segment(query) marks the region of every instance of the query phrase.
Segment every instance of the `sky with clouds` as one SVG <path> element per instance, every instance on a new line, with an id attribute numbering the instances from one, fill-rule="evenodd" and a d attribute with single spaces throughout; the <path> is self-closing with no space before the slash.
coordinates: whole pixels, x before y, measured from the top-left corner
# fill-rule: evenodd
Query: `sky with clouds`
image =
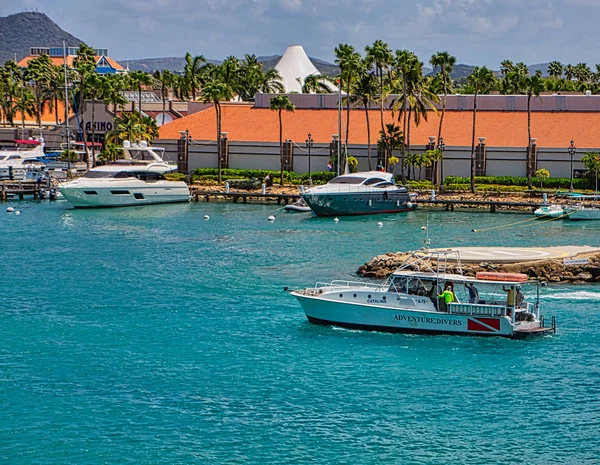
<path id="1" fill-rule="evenodd" d="M 0 0 L 0 17 L 27 10 L 44 12 L 61 27 L 95 48 L 109 48 L 111 56 L 117 59 L 181 56 L 188 52 L 218 59 L 231 55 L 242 56 L 246 53 L 261 55 L 281 55 L 288 44 L 302 44 L 309 55 L 333 62 L 333 50 L 338 43 L 350 43 L 360 51 L 377 39 L 382 39 L 393 49 L 410 49 L 426 63 L 435 51 L 448 50 L 461 63 L 487 66 L 497 69 L 503 59 L 532 64 L 557 60 L 567 63 L 585 62 L 592 66 L 600 61 L 598 50 L 600 0 L 249 0 Z"/>

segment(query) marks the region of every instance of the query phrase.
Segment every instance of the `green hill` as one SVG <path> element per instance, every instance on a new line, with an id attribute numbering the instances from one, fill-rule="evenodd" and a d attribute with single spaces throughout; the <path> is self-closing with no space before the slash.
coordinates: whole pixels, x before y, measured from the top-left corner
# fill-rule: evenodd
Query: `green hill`
<path id="1" fill-rule="evenodd" d="M 63 30 L 46 15 L 44 13 L 30 12 L 25 12 L 12 15 L 5 17 L 0 17 L 0 64 L 4 64 L 8 60 L 14 59 L 16 54 L 17 61 L 28 55 L 31 47 L 37 47 L 62 46 L 64 40 L 67 46 L 79 46 L 82 41 Z"/>

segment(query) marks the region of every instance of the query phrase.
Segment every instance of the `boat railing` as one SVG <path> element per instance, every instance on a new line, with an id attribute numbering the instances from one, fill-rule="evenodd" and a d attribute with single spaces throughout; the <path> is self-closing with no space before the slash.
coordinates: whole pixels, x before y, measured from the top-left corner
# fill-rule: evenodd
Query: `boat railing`
<path id="1" fill-rule="evenodd" d="M 361 289 L 376 290 L 381 289 L 380 284 L 341 280 L 335 280 L 331 282 L 317 282 L 313 288 L 309 288 L 304 291 L 310 295 L 316 295 L 337 290 L 345 290 L 349 288 L 356 289 Z"/>
<path id="2" fill-rule="evenodd" d="M 452 314 L 492 316 L 497 317 L 506 315 L 507 309 L 506 305 L 481 304 L 464 303 L 450 303 L 448 306 L 448 312 Z"/>

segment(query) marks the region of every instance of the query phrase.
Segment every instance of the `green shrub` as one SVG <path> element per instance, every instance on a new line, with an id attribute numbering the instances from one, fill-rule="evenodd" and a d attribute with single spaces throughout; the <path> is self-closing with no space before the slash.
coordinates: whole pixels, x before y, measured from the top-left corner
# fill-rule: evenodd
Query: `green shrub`
<path id="1" fill-rule="evenodd" d="M 270 174 L 274 184 L 278 184 L 280 179 L 280 171 L 270 170 L 229 169 L 222 169 L 222 177 L 223 181 L 230 179 L 257 179 L 261 181 L 265 178 L 266 174 Z M 202 183 L 203 181 L 218 180 L 218 170 L 215 168 L 198 168 L 193 171 L 192 178 L 194 182 Z M 284 183 L 295 185 L 306 184 L 309 177 L 307 172 L 301 175 L 295 172 L 284 171 Z M 325 183 L 335 177 L 335 173 L 323 172 L 312 172 L 313 184 L 320 184 Z"/>
<path id="2" fill-rule="evenodd" d="M 408 180 L 407 185 L 410 189 L 417 190 L 429 190 L 433 189 L 433 185 L 431 181 L 425 180 L 421 181 L 409 181 Z"/>
<path id="3" fill-rule="evenodd" d="M 164 175 L 167 180 L 172 181 L 185 181 L 186 177 L 186 175 L 182 173 L 167 173 Z"/>
<path id="4" fill-rule="evenodd" d="M 527 186 L 527 177 L 502 176 L 475 176 L 475 185 L 515 186 Z M 542 178 L 532 177 L 532 184 L 539 185 L 542 180 L 544 187 L 551 189 L 556 189 L 561 188 L 568 189 L 570 186 L 570 178 Z M 445 185 L 470 184 L 470 177 L 450 176 L 445 177 Z M 590 179 L 573 179 L 574 188 L 579 189 L 585 189 L 590 187 Z"/>

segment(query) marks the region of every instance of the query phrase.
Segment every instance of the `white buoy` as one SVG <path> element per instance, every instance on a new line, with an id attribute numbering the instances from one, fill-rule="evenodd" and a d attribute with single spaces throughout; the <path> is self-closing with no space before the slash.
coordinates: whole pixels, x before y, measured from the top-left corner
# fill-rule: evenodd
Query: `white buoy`
<path id="1" fill-rule="evenodd" d="M 204 220 L 209 220 L 210 219 L 209 215 L 204 215 Z"/>
<path id="2" fill-rule="evenodd" d="M 382 222 L 378 222 L 377 225 L 380 229 L 383 225 L 383 223 Z"/>
<path id="3" fill-rule="evenodd" d="M 19 215 L 22 213 L 19 211 L 15 211 L 15 215 Z"/>
<path id="4" fill-rule="evenodd" d="M 272 215 L 268 217 L 268 221 L 270 222 L 274 222 L 275 220 L 275 216 Z"/>
<path id="5" fill-rule="evenodd" d="M 427 228 L 426 226 L 422 226 L 421 229 L 422 230 L 424 231 L 428 229 Z"/>
<path id="6" fill-rule="evenodd" d="M 15 211 L 14 207 L 7 207 L 6 211 L 10 213 Z"/>
<path id="7" fill-rule="evenodd" d="M 414 206 L 413 205 L 412 202 L 407 202 L 406 207 L 410 209 Z"/>
<path id="8" fill-rule="evenodd" d="M 340 222 L 339 221 L 339 220 L 336 216 L 333 221 L 336 223 Z"/>

